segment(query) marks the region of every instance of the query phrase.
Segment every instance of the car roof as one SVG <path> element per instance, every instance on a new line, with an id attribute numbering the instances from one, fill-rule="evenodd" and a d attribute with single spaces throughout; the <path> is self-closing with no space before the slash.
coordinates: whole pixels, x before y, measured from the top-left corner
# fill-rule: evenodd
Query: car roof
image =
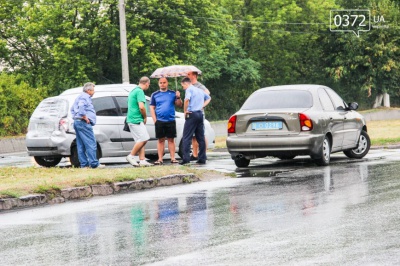
<path id="1" fill-rule="evenodd" d="M 95 85 L 95 92 L 109 92 L 116 93 L 120 92 L 124 93 L 129 92 L 138 85 L 132 84 L 109 84 L 107 85 Z M 79 87 L 68 89 L 61 93 L 60 96 L 72 95 L 79 94 L 83 91 L 83 86 L 82 86 L 80 87 Z"/>
<path id="2" fill-rule="evenodd" d="M 314 84 L 294 84 L 290 85 L 283 85 L 267 87 L 262 88 L 257 91 L 275 90 L 306 90 L 308 91 L 315 90 L 322 87 L 326 87 L 326 86 Z"/>

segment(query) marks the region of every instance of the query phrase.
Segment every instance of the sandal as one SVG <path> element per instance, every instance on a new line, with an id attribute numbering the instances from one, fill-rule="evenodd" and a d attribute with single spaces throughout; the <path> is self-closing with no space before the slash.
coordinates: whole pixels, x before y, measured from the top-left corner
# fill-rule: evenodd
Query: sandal
<path id="1" fill-rule="evenodd" d="M 171 160 L 171 164 L 175 164 L 179 163 L 179 160 L 178 162 L 175 158 L 174 160 Z"/>
<path id="2" fill-rule="evenodd" d="M 163 165 L 163 161 L 156 161 L 152 164 L 157 165 Z"/>

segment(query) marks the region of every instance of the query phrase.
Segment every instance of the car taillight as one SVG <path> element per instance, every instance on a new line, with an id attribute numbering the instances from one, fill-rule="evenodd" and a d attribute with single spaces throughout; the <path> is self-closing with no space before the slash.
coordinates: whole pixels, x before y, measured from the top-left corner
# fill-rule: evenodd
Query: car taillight
<path id="1" fill-rule="evenodd" d="M 69 126 L 68 119 L 66 118 L 62 118 L 61 120 L 60 118 L 59 125 L 59 130 L 61 130 L 68 131 L 69 130 Z"/>
<path id="2" fill-rule="evenodd" d="M 299 113 L 299 117 L 300 123 L 301 131 L 311 131 L 313 128 L 313 124 L 311 119 L 306 115 L 302 113 Z"/>
<path id="3" fill-rule="evenodd" d="M 235 133 L 236 131 L 236 124 L 237 116 L 235 115 L 233 116 L 231 116 L 228 122 L 228 127 L 227 125 L 228 133 Z"/>

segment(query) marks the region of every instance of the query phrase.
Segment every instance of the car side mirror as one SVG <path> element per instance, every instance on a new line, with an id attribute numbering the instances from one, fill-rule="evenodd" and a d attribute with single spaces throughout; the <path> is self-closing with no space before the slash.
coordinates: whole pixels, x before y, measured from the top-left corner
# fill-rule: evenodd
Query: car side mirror
<path id="1" fill-rule="evenodd" d="M 358 103 L 356 102 L 351 102 L 353 103 L 349 103 L 348 108 L 350 110 L 357 110 L 358 108 Z"/>

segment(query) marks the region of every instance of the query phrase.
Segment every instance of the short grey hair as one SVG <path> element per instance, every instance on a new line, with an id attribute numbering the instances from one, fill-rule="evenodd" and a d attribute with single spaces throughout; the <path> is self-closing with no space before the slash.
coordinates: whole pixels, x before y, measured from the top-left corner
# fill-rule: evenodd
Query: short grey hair
<path id="1" fill-rule="evenodd" d="M 88 82 L 89 83 L 85 83 L 83 87 L 83 91 L 86 92 L 89 90 L 90 90 L 94 89 L 95 85 L 94 83 Z"/>
<path id="2" fill-rule="evenodd" d="M 145 84 L 150 83 L 150 79 L 146 76 L 144 76 L 140 78 L 139 83 L 140 84 Z"/>

